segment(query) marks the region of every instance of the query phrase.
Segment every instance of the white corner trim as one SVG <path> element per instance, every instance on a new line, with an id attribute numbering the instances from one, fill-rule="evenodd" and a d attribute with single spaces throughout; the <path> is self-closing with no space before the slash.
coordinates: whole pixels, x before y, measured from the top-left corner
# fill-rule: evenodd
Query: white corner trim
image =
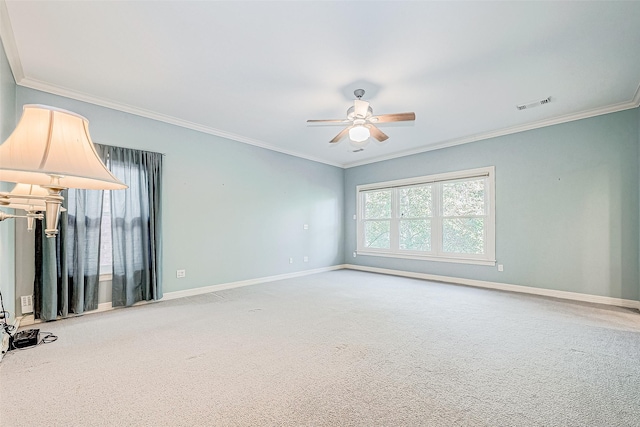
<path id="1" fill-rule="evenodd" d="M 347 268 L 345 265 L 335 265 L 332 266 L 297 272 L 251 279 L 242 281 L 232 282 L 208 286 L 164 293 L 163 298 L 158 301 L 163 301 L 186 297 L 204 294 L 223 290 L 236 288 L 275 281 L 305 276 L 325 272 Z"/>
<path id="2" fill-rule="evenodd" d="M 339 167 L 344 165 L 323 159 L 307 155 L 294 151 L 281 148 L 263 141 L 228 132 L 171 116 L 158 113 L 148 110 L 117 102 L 80 92 L 27 77 L 23 77 L 16 83 L 21 86 L 45 92 L 88 103 L 139 116 L 208 134 L 278 152 L 300 158 Z"/>
<path id="3" fill-rule="evenodd" d="M 494 131 L 476 134 L 441 142 L 425 147 L 412 150 L 403 151 L 388 155 L 360 161 L 346 163 L 342 167 L 346 169 L 363 165 L 417 154 L 469 143 L 522 132 L 597 116 L 631 109 L 640 106 L 640 85 L 631 100 L 603 107 L 565 115 L 530 123 L 505 128 Z"/>
<path id="4" fill-rule="evenodd" d="M 632 101 L 632 102 L 635 107 L 639 107 L 640 105 L 640 83 L 635 93 L 635 95 Z"/>
<path id="5" fill-rule="evenodd" d="M 15 40 L 14 35 L 5 0 L 0 0 L 0 36 L 14 79 L 18 83 L 24 79 L 24 73 Z"/>
<path id="6" fill-rule="evenodd" d="M 290 150 L 284 149 L 269 143 L 163 114 L 98 97 L 30 78 L 25 77 L 15 43 L 6 10 L 0 20 L 3 29 L 1 34 L 8 60 L 17 84 L 21 86 L 96 105 L 185 128 L 281 153 L 304 159 L 345 169 L 413 155 L 469 143 L 508 135 L 550 126 L 630 109 L 640 106 L 640 85 L 631 100 L 594 109 L 501 129 L 494 131 L 476 134 L 436 143 L 427 147 L 404 151 L 354 162 L 340 163 Z M 4 0 L 0 0 L 0 13 L 5 5 Z"/>
<path id="7" fill-rule="evenodd" d="M 517 285 L 502 283 L 437 275 L 379 268 L 348 264 L 344 268 L 362 271 L 435 281 L 464 285 L 482 288 L 522 293 L 585 302 L 616 306 L 640 310 L 640 301 L 639 301 L 571 292 Z"/>

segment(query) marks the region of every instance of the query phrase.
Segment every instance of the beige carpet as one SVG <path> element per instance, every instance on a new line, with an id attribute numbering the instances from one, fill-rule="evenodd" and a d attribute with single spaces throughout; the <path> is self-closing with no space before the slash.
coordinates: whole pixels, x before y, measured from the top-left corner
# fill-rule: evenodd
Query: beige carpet
<path id="1" fill-rule="evenodd" d="M 58 341 L 27 350 L 9 352 L 0 364 L 0 426 L 640 426 L 640 315 L 637 311 L 344 270 L 119 310 L 39 325 L 40 329 L 58 334 Z"/>

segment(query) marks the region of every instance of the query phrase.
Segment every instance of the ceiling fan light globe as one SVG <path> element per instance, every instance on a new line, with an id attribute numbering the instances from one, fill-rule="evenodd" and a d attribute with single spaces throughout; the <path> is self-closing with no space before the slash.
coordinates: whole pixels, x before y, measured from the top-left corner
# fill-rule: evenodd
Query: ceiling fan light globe
<path id="1" fill-rule="evenodd" d="M 351 140 L 357 142 L 361 142 L 365 141 L 370 137 L 370 133 L 369 129 L 363 126 L 353 126 L 349 131 L 349 136 Z"/>

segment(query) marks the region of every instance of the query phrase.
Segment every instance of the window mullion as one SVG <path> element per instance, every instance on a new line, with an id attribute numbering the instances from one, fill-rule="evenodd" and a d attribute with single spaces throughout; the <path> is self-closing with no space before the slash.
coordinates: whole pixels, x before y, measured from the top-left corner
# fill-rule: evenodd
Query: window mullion
<path id="1" fill-rule="evenodd" d="M 365 193 L 363 192 L 358 193 L 356 219 L 357 217 L 357 225 L 356 223 L 357 231 L 357 235 L 356 250 L 364 249 L 364 211 Z"/>
<path id="2" fill-rule="evenodd" d="M 400 213 L 399 188 L 393 188 L 391 193 L 392 203 L 392 209 L 390 221 L 390 249 L 396 253 L 399 249 L 399 222 Z"/>
<path id="3" fill-rule="evenodd" d="M 358 249 L 362 249 L 364 255 L 384 256 L 417 259 L 429 259 L 437 261 L 495 265 L 495 187 L 494 166 L 464 171 L 367 185 L 357 186 L 358 197 L 356 233 Z M 425 191 L 409 189 L 423 186 L 430 187 L 431 197 L 431 216 L 424 218 L 420 216 L 412 217 L 420 210 L 417 197 L 427 197 Z M 379 194 L 372 195 L 377 213 L 375 218 L 366 219 L 365 214 L 369 196 L 364 196 L 369 192 L 378 193 L 386 190 L 386 197 Z M 420 224 L 424 219 L 430 222 L 430 251 L 425 246 L 420 246 L 428 231 Z M 476 196 L 484 189 L 484 215 L 475 214 L 482 201 Z M 400 216 L 405 194 L 409 199 L 405 217 Z M 447 252 L 444 251 L 445 225 L 447 240 Z M 379 236 L 382 240 L 375 240 L 379 233 L 384 233 L 386 227 L 388 234 Z M 470 197 L 468 208 L 465 204 L 466 199 L 460 197 Z M 385 203 L 390 203 L 391 213 L 387 216 L 389 206 Z M 443 217 L 445 208 L 450 216 Z M 367 237 L 367 233 L 371 234 L 372 241 Z M 480 244 L 481 238 L 484 244 L 484 249 Z M 401 244 L 406 249 L 400 250 Z M 434 177 L 439 179 L 433 182 Z"/>
<path id="4" fill-rule="evenodd" d="M 443 224 L 442 220 L 441 183 L 434 183 L 432 189 L 433 212 L 432 227 L 432 239 L 431 246 L 433 251 L 436 255 L 440 255 L 442 252 L 442 228 Z"/>

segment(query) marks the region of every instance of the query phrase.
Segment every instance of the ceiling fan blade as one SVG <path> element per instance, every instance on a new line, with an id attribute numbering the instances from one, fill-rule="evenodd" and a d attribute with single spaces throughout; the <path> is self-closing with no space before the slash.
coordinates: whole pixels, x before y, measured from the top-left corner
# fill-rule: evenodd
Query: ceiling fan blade
<path id="1" fill-rule="evenodd" d="M 354 113 L 357 118 L 365 118 L 367 114 L 369 106 L 369 102 L 356 99 L 358 100 L 354 100 Z"/>
<path id="2" fill-rule="evenodd" d="M 375 126 L 371 124 L 370 124 L 366 126 L 369 128 L 371 136 L 380 142 L 382 142 L 388 139 L 388 136 Z"/>
<path id="3" fill-rule="evenodd" d="M 369 121 L 373 123 L 383 123 L 405 121 L 411 121 L 415 120 L 415 113 L 411 112 L 406 113 L 386 114 L 375 116 L 370 118 Z"/>
<path id="4" fill-rule="evenodd" d="M 307 120 L 307 123 L 339 123 L 337 124 L 349 123 L 350 121 L 346 119 L 334 119 L 322 120 L 318 120 L 310 119 L 312 120 Z"/>
<path id="5" fill-rule="evenodd" d="M 349 131 L 353 126 L 349 126 L 344 129 L 329 142 L 332 143 L 336 143 L 340 141 Z"/>

